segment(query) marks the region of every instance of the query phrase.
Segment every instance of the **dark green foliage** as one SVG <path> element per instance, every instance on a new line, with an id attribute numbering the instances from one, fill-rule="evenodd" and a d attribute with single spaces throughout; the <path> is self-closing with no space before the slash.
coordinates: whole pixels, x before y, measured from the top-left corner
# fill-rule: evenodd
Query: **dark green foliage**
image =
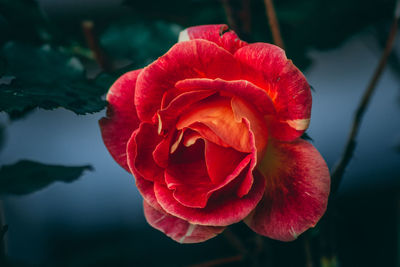
<path id="1" fill-rule="evenodd" d="M 395 0 L 354 0 L 350 1 L 344 0 L 333 1 L 323 0 L 283 0 L 274 2 L 288 56 L 301 68 L 308 66 L 312 61 L 307 55 L 309 48 L 324 49 L 336 48 L 349 37 L 359 32 L 367 27 L 392 18 L 395 4 Z M 143 20 L 149 20 L 160 19 L 177 23 L 185 27 L 201 24 L 227 23 L 226 15 L 222 7 L 222 1 L 175 0 L 171 1 L 155 0 L 150 2 L 146 1 L 125 0 L 125 4 L 131 6 L 134 13 Z M 235 23 L 239 26 L 236 30 L 242 38 L 245 37 L 246 41 L 255 42 L 263 41 L 272 42 L 271 33 L 265 13 L 264 0 L 250 0 L 250 14 L 243 14 L 243 0 L 228 0 L 234 15 Z M 248 19 L 251 26 L 250 32 L 243 35 L 244 30 L 240 26 L 244 19 Z"/>
<path id="2" fill-rule="evenodd" d="M 49 46 L 34 47 L 29 45 L 19 43 L 9 42 L 2 49 L 1 54 L 5 60 L 7 70 L 4 76 L 11 77 L 11 81 L 0 83 L 0 110 L 9 113 L 12 118 L 17 117 L 36 107 L 47 109 L 53 109 L 59 107 L 63 107 L 78 114 L 86 114 L 100 111 L 105 107 L 106 102 L 100 98 L 106 92 L 105 88 L 98 85 L 86 78 L 85 71 L 82 65 L 78 59 Z"/>
<path id="3" fill-rule="evenodd" d="M 56 181 L 66 182 L 68 183 L 77 180 L 85 170 L 92 170 L 92 167 L 88 165 L 70 167 L 58 165 L 49 165 L 27 160 L 22 160 L 12 165 L 5 165 L 0 168 L 0 195 L 7 194 L 11 194 L 22 195 L 32 193 L 42 189 Z"/>
<path id="4" fill-rule="evenodd" d="M 182 27 L 176 24 L 159 21 L 153 22 L 139 22 L 132 20 L 123 20 L 110 25 L 100 36 L 100 41 L 102 46 L 110 57 L 116 60 L 131 60 L 132 62 L 131 68 L 141 68 L 149 64 L 165 53 L 171 47 L 177 42 L 179 33 L 182 29 Z"/>

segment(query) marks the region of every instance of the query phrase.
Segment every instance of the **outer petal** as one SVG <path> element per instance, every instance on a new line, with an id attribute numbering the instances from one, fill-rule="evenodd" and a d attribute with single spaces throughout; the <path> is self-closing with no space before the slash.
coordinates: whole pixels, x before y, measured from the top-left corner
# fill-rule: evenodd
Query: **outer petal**
<path id="1" fill-rule="evenodd" d="M 235 179 L 221 190 L 212 195 L 206 207 L 201 209 L 197 208 L 192 208 L 184 206 L 175 200 L 171 191 L 164 184 L 155 183 L 154 188 L 155 194 L 158 202 L 164 210 L 170 214 L 194 224 L 208 225 L 213 226 L 226 226 L 238 222 L 247 216 L 255 207 L 262 197 L 265 187 L 265 179 L 259 175 L 255 174 L 253 186 L 248 194 L 241 198 L 238 198 L 235 192 L 247 174 L 246 170 L 244 170 L 239 177 Z"/>
<path id="2" fill-rule="evenodd" d="M 126 149 L 128 157 L 128 164 L 131 170 L 134 170 L 134 174 L 138 173 L 142 177 L 147 180 L 152 181 L 157 181 L 161 182 L 164 178 L 163 172 L 163 168 L 157 165 L 153 157 L 153 152 L 156 148 L 158 144 L 162 141 L 161 137 L 157 133 L 156 126 L 148 123 L 141 123 L 139 127 L 132 135 L 129 141 Z"/>
<path id="3" fill-rule="evenodd" d="M 202 242 L 214 237 L 223 231 L 226 227 L 219 227 L 196 225 L 168 214 L 161 210 L 155 209 L 151 206 L 145 201 L 143 202 L 144 212 L 145 216 L 148 223 L 155 228 L 161 231 L 168 236 L 174 240 L 180 243 L 197 243 Z"/>
<path id="4" fill-rule="evenodd" d="M 179 38 L 179 42 L 191 40 L 196 39 L 202 39 L 207 40 L 213 42 L 227 50 L 231 53 L 233 53 L 238 49 L 248 44 L 240 39 L 239 38 L 234 31 L 228 31 L 228 26 L 223 24 L 218 25 L 206 25 L 191 27 L 186 29 L 180 33 Z"/>
<path id="5" fill-rule="evenodd" d="M 283 50 L 276 46 L 264 43 L 254 43 L 239 49 L 234 55 L 237 60 L 241 63 L 243 70 L 243 78 L 266 90 L 274 103 L 277 113 L 277 117 L 271 121 L 271 135 L 279 140 L 290 141 L 299 137 L 308 127 L 311 111 L 312 100 L 311 95 L 310 88 L 303 74 L 295 67 L 291 61 L 287 59 Z"/>
<path id="6" fill-rule="evenodd" d="M 205 40 L 196 39 L 191 41 L 179 43 L 175 45 L 163 56 L 143 70 L 138 77 L 137 88 L 135 95 L 135 102 L 136 108 L 139 118 L 143 121 L 151 122 L 154 115 L 158 109 L 160 109 L 163 96 L 166 92 L 174 87 L 177 81 L 189 78 L 197 78 L 204 77 L 231 80 L 238 76 L 240 72 L 240 68 L 238 63 L 229 52 L 213 43 Z M 163 104 L 168 105 L 168 103 Z"/>
<path id="7" fill-rule="evenodd" d="M 291 143 L 270 142 L 265 160 L 259 168 L 265 177 L 267 182 L 264 197 L 253 212 L 245 219 L 246 224 L 257 233 L 282 241 L 290 241 L 296 239 L 298 235 L 316 224 L 324 213 L 326 209 L 330 185 L 330 178 L 329 171 L 325 162 L 317 150 L 309 143 L 301 139 L 299 139 Z"/>
<path id="8" fill-rule="evenodd" d="M 107 95 L 107 100 L 109 104 L 107 111 L 107 117 L 102 118 L 99 122 L 104 143 L 115 161 L 128 171 L 129 171 L 126 156 L 126 145 L 134 130 L 138 128 L 140 122 L 137 116 L 134 104 L 134 98 L 136 82 L 138 76 L 141 70 L 136 70 L 124 74 L 112 85 Z"/>

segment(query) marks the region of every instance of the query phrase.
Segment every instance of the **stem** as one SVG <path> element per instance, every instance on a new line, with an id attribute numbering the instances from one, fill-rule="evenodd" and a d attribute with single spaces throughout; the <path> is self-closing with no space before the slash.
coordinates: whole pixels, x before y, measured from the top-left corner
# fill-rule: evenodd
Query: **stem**
<path id="1" fill-rule="evenodd" d="M 221 0 L 222 2 L 223 7 L 227 18 L 227 20 L 229 27 L 235 31 L 238 31 L 238 26 L 234 17 L 233 12 L 233 8 L 230 3 L 229 0 Z"/>
<path id="2" fill-rule="evenodd" d="M 97 37 L 95 34 L 94 29 L 94 23 L 91 21 L 83 21 L 82 24 L 82 29 L 88 46 L 94 55 L 95 58 L 97 62 L 101 69 L 108 72 L 112 70 L 110 62 L 108 60 L 105 55 Z"/>
<path id="3" fill-rule="evenodd" d="M 224 258 L 221 258 L 194 265 L 190 265 L 189 267 L 209 267 L 223 265 L 230 263 L 239 262 L 243 260 L 243 255 L 237 255 L 235 256 L 228 257 Z"/>
<path id="4" fill-rule="evenodd" d="M 273 2 L 273 0 L 264 0 L 266 11 L 266 12 L 269 22 L 272 34 L 273 39 L 275 44 L 283 49 L 284 49 L 284 44 L 281 36 L 280 29 L 275 10 Z"/>
<path id="5" fill-rule="evenodd" d="M 244 34 L 248 37 L 250 37 L 251 33 L 251 26 L 252 28 L 251 21 L 251 4 L 250 0 L 242 0 L 242 11 L 241 16 L 243 24 L 242 26 L 242 30 Z"/>
<path id="6" fill-rule="evenodd" d="M 361 100 L 355 113 L 354 119 L 351 128 L 344 151 L 341 158 L 335 166 L 332 171 L 332 195 L 336 193 L 338 189 L 343 176 L 344 172 L 352 157 L 356 146 L 356 139 L 361 123 L 363 116 L 373 94 L 376 88 L 377 83 L 387 63 L 389 55 L 392 50 L 398 26 L 398 22 L 400 6 L 400 0 L 397 0 L 396 8 L 396 12 L 394 17 L 389 35 L 386 42 L 385 48 L 380 59 L 379 63 L 365 92 Z"/>

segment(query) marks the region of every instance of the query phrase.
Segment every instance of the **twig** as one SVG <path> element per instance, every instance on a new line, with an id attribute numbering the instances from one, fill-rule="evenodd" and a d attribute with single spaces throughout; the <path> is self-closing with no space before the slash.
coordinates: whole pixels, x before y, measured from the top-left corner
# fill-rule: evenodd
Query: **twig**
<path id="1" fill-rule="evenodd" d="M 392 24 L 390 32 L 383 52 L 378 65 L 368 86 L 361 100 L 355 113 L 354 119 L 351 128 L 344 151 L 341 158 L 335 166 L 332 171 L 332 186 L 331 195 L 333 195 L 337 192 L 345 170 L 353 155 L 356 144 L 356 139 L 361 123 L 363 116 L 373 94 L 376 88 L 377 83 L 383 71 L 393 47 L 395 38 L 397 31 L 398 25 L 398 21 L 400 14 L 400 0 L 397 0 L 396 7 L 395 15 Z"/>
<path id="2" fill-rule="evenodd" d="M 251 0 L 242 0 L 242 8 L 240 14 L 240 18 L 242 22 L 241 29 L 243 36 L 246 40 L 250 41 L 252 40 L 248 40 L 251 38 L 252 19 L 251 12 Z"/>
<path id="3" fill-rule="evenodd" d="M 222 4 L 223 7 L 225 12 L 228 24 L 230 28 L 237 32 L 239 30 L 233 13 L 233 8 L 230 2 L 230 0 L 221 0 Z"/>
<path id="4" fill-rule="evenodd" d="M 111 71 L 111 65 L 107 58 L 106 57 L 104 52 L 94 31 L 94 23 L 91 21 L 83 21 L 82 24 L 82 29 L 88 46 L 94 55 L 95 58 L 97 62 L 101 69 L 108 72 Z"/>
<path id="5" fill-rule="evenodd" d="M 284 49 L 284 44 L 281 36 L 280 29 L 275 10 L 273 2 L 273 0 L 264 0 L 266 11 L 266 12 L 269 22 L 272 34 L 273 39 L 275 44 L 283 49 Z"/>
<path id="6" fill-rule="evenodd" d="M 237 255 L 231 257 L 221 258 L 213 260 L 198 264 L 187 266 L 190 267 L 209 267 L 218 266 L 230 263 L 239 262 L 243 260 L 245 256 L 241 255 Z"/>

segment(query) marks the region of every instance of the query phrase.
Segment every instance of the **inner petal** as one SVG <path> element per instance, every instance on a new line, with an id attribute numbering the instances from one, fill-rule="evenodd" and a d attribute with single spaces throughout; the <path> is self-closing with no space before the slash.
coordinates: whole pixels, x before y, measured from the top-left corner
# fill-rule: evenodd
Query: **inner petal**
<path id="1" fill-rule="evenodd" d="M 217 96 L 213 96 L 199 102 L 189 109 L 187 113 L 181 116 L 176 125 L 176 127 L 179 131 L 185 127 L 190 127 L 196 123 L 201 123 L 205 125 L 225 143 L 234 149 L 241 152 L 251 152 L 250 138 L 248 129 L 243 122 L 235 120 L 235 116 L 232 110 L 231 103 L 231 99 L 227 97 Z"/>
<path id="2" fill-rule="evenodd" d="M 208 200 L 214 192 L 218 191 L 226 185 L 238 177 L 242 170 L 246 168 L 251 160 L 250 154 L 237 151 L 229 147 L 222 147 L 196 134 L 193 130 L 186 128 L 182 130 L 184 136 L 177 149 L 170 156 L 170 163 L 165 172 L 165 181 L 168 188 L 173 191 L 173 197 L 181 204 L 188 207 L 197 208 L 204 208 L 207 204 Z M 187 145 L 184 140 L 189 140 L 194 143 Z"/>

